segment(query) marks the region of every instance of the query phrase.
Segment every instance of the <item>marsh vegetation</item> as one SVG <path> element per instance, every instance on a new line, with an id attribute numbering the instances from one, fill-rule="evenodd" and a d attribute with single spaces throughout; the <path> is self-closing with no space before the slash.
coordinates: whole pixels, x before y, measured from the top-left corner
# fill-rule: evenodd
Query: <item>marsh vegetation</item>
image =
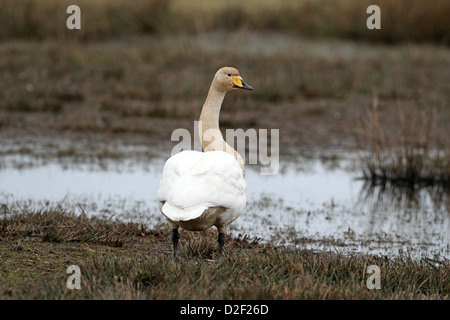
<path id="1" fill-rule="evenodd" d="M 382 256 L 344 255 L 306 250 L 293 250 L 264 245 L 245 237 L 237 237 L 228 242 L 225 254 L 221 257 L 217 257 L 216 236 L 212 231 L 202 233 L 182 232 L 183 242 L 178 263 L 171 258 L 170 230 L 159 229 L 149 230 L 137 223 L 128 223 L 77 216 L 61 207 L 9 215 L 9 211 L 18 208 L 2 208 L 0 248 L 2 253 L 0 275 L 0 298 L 5 299 L 187 299 L 280 299 L 437 299 L 448 298 L 450 287 L 448 262 L 425 258 L 419 260 L 413 259 L 406 253 L 392 259 Z M 65 285 L 67 277 L 66 270 L 68 265 L 80 265 L 82 277 L 81 290 L 68 290 Z M 366 284 L 367 277 L 366 270 L 369 265 L 377 265 L 383 270 L 381 290 L 368 290 Z"/>
<path id="2" fill-rule="evenodd" d="M 83 29 L 76 33 L 65 29 L 67 1 L 2 1 L 0 15 L 0 168 L 2 175 L 0 201 L 0 299 L 90 299 L 94 298 L 189 299 L 449 299 L 449 181 L 450 65 L 448 1 L 377 1 L 383 11 L 381 32 L 370 32 L 365 26 L 367 1 L 256 1 L 195 1 L 176 0 L 170 1 L 69 1 L 82 7 Z M 134 171 L 133 181 L 119 180 L 122 189 L 133 189 L 150 168 L 147 164 L 170 156 L 172 130 L 179 128 L 193 129 L 193 120 L 197 119 L 213 73 L 222 65 L 235 65 L 255 89 L 251 95 L 228 95 L 220 118 L 222 128 L 280 129 L 280 156 L 285 165 L 273 180 L 253 179 L 249 173 L 248 190 L 257 192 L 234 230 L 222 258 L 218 258 L 214 231 L 198 234 L 183 232 L 178 263 L 171 260 L 170 234 L 156 209 L 132 198 L 133 205 L 101 203 L 111 177 Z M 80 265 L 83 277 L 81 291 L 70 291 L 65 286 L 67 266 Z M 367 290 L 367 266 L 378 265 L 382 271 L 382 290 Z M 348 196 L 342 204 L 334 192 L 347 191 L 342 182 L 354 177 L 356 200 Z M 87 189 L 98 188 L 88 200 L 58 194 L 66 187 L 79 196 Z M 56 199 L 44 193 L 27 193 L 27 188 L 55 190 Z M 259 229 L 248 229 L 248 221 L 256 218 Z M 26 183 L 16 188 L 9 178 Z M 87 172 L 100 173 L 93 181 Z M 114 194 L 111 198 L 121 202 L 123 198 Z M 299 193 L 282 192 L 287 187 Z M 361 201 L 361 208 L 349 203 Z M 148 190 L 147 201 L 155 196 Z M 33 168 L 43 169 L 35 176 Z M 327 197 L 313 198 L 312 193 Z"/>
<path id="3" fill-rule="evenodd" d="M 374 97 L 373 105 L 363 125 L 363 134 L 365 142 L 369 149 L 369 153 L 361 158 L 363 174 L 364 178 L 375 184 L 383 184 L 387 183 L 412 187 L 416 185 L 427 186 L 438 185 L 446 188 L 450 187 L 450 146 L 443 140 L 444 146 L 439 146 L 435 133 L 437 120 L 435 110 L 428 110 L 422 111 L 412 110 L 407 117 L 402 109 L 398 106 L 398 115 L 394 122 L 387 124 L 380 123 L 378 111 L 378 98 Z"/>

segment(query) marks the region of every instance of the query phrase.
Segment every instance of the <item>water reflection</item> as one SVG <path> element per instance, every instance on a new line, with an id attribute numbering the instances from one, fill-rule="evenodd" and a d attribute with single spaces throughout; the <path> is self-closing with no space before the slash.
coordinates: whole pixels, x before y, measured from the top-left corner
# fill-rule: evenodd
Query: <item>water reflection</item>
<path id="1" fill-rule="evenodd" d="M 417 257 L 434 255 L 450 258 L 450 223 L 449 204 L 450 190 L 442 186 L 406 186 L 394 184 L 374 184 L 366 181 L 360 190 L 357 208 L 365 208 L 371 220 L 367 222 L 367 233 L 372 234 L 379 243 L 387 242 L 402 251 L 408 251 Z"/>
<path id="2" fill-rule="evenodd" d="M 280 244 L 293 245 L 322 250 L 337 250 L 350 253 L 359 252 L 394 255 L 400 250 L 411 249 L 418 257 L 434 255 L 449 258 L 450 237 L 449 190 L 441 187 L 429 187 L 408 189 L 389 185 L 373 185 L 357 179 L 359 173 L 347 169 L 355 166 L 352 161 L 341 157 L 330 166 L 329 161 L 298 159 L 293 162 L 282 163 L 282 170 L 275 176 L 260 176 L 258 168 L 248 168 L 246 178 L 248 187 L 246 211 L 232 226 L 232 233 L 249 235 Z M 106 162 L 99 166 L 90 164 L 50 161 L 34 166 L 3 166 L 0 170 L 0 204 L 11 207 L 18 203 L 22 206 L 42 208 L 47 203 L 56 203 L 80 213 L 84 212 L 94 215 L 112 216 L 124 219 L 138 219 L 151 227 L 164 222 L 156 204 L 156 195 L 164 162 L 163 158 L 144 163 L 128 160 Z"/>
<path id="3" fill-rule="evenodd" d="M 448 212 L 450 201 L 450 189 L 440 185 L 423 185 L 402 185 L 387 183 L 374 183 L 370 181 L 366 181 L 362 186 L 359 196 L 359 204 L 362 206 L 370 206 L 375 211 L 387 210 L 391 208 L 396 208 L 402 211 L 409 209 L 417 211 L 423 211 L 429 209 L 436 212 Z"/>

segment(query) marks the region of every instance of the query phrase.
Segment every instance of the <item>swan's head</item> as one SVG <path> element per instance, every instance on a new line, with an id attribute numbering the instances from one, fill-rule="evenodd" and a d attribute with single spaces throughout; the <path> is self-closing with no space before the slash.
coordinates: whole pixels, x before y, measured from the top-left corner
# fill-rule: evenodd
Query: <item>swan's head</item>
<path id="1" fill-rule="evenodd" d="M 238 70 L 232 67 L 224 67 L 219 69 L 216 74 L 214 79 L 217 89 L 221 91 L 230 91 L 236 89 L 254 90 L 253 88 L 244 82 L 240 75 Z"/>

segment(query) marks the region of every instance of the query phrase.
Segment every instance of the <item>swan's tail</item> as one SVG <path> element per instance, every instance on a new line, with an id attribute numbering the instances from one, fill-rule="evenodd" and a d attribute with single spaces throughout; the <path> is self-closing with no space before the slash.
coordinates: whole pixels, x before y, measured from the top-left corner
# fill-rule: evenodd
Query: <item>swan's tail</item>
<path id="1" fill-rule="evenodd" d="M 206 206 L 197 207 L 189 209 L 182 209 L 172 205 L 168 202 L 166 201 L 162 208 L 162 210 L 163 214 L 171 220 L 174 221 L 186 221 L 195 219 L 201 216 L 202 214 L 208 207 Z"/>

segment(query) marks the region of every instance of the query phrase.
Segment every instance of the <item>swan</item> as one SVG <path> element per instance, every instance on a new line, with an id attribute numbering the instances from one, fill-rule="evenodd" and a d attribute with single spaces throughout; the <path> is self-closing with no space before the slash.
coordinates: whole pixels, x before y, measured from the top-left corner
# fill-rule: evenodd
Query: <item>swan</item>
<path id="1" fill-rule="evenodd" d="M 173 254 L 176 258 L 179 236 L 178 227 L 192 231 L 204 231 L 215 225 L 218 231 L 219 253 L 222 253 L 229 225 L 239 217 L 246 205 L 246 189 L 244 161 L 237 151 L 224 140 L 219 128 L 219 115 L 222 103 L 227 92 L 237 89 L 253 90 L 253 88 L 244 82 L 237 69 L 230 67 L 223 67 L 217 71 L 214 77 L 200 115 L 198 130 L 204 152 L 185 150 L 171 157 L 165 163 L 158 191 L 158 202 L 161 213 L 165 216 L 172 231 Z"/>

